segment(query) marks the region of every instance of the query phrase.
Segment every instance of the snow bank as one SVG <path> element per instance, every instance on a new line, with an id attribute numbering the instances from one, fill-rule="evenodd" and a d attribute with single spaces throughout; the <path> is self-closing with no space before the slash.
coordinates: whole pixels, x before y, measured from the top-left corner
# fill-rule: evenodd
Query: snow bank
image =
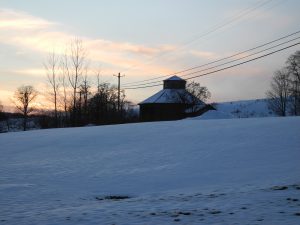
<path id="1" fill-rule="evenodd" d="M 199 120 L 216 119 L 231 119 L 234 117 L 231 114 L 222 112 L 218 110 L 210 110 L 201 115 L 196 117 L 186 118 L 189 120 Z"/>

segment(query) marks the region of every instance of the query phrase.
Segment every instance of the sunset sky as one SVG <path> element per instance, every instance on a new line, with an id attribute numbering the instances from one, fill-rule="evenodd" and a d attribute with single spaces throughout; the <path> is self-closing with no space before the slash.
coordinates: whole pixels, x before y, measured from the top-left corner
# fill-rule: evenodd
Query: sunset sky
<path id="1" fill-rule="evenodd" d="M 127 83 L 169 74 L 221 58 L 275 39 L 296 31 L 300 30 L 300 0 L 294 0 L 208 0 L 118 0 L 28 0 L 24 1 L 16 0 L 1 0 L 0 5 L 0 101 L 6 106 L 11 105 L 10 99 L 18 86 L 25 85 L 32 85 L 43 94 L 47 92 L 45 71 L 43 65 L 48 53 L 54 49 L 58 53 L 62 52 L 66 45 L 75 37 L 82 39 L 84 44 L 87 49 L 90 68 L 89 74 L 91 81 L 95 83 L 94 70 L 101 68 L 101 80 L 116 84 L 118 80 L 112 75 L 118 73 L 125 74 L 122 82 Z M 195 80 L 208 87 L 212 94 L 212 101 L 226 101 L 247 99 L 264 98 L 274 71 L 283 67 L 286 59 L 289 55 L 300 49 L 298 46 L 254 62 Z M 127 99 L 137 103 L 158 91 L 161 87 L 142 89 L 126 91 Z M 212 32 L 207 33 L 221 24 L 248 11 L 249 13 Z M 249 9 L 254 8 L 259 5 L 255 10 L 249 12 Z"/>

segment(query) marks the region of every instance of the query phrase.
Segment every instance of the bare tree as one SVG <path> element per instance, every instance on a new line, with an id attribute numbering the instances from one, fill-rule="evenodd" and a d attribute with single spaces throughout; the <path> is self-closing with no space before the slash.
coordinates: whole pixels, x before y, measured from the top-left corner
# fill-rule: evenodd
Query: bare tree
<path id="1" fill-rule="evenodd" d="M 27 85 L 29 86 L 22 86 L 18 88 L 14 95 L 13 100 L 14 103 L 17 109 L 18 110 L 22 113 L 23 117 L 23 126 L 24 132 L 27 128 L 27 119 L 29 114 L 34 111 L 34 108 L 32 106 L 33 101 L 35 100 L 38 94 L 36 90 L 32 87 L 34 86 Z"/>
<path id="2" fill-rule="evenodd" d="M 2 124 L 0 124 L 0 133 L 4 131 L 5 133 L 6 131 L 9 132 L 10 130 L 10 125 L 9 114 L 4 111 L 4 106 L 2 104 L 0 100 L 0 123 L 2 120 Z M 6 129 L 5 127 L 6 125 Z"/>
<path id="3" fill-rule="evenodd" d="M 207 87 L 199 85 L 201 84 L 193 81 L 189 83 L 188 82 L 186 89 L 187 91 L 193 95 L 198 99 L 204 102 L 205 102 L 211 97 L 211 93 L 209 91 Z"/>
<path id="4" fill-rule="evenodd" d="M 4 132 L 4 123 L 1 122 L 7 119 L 6 118 L 4 111 L 3 113 L 3 106 L 0 100 L 0 133 L 3 132 Z"/>
<path id="5" fill-rule="evenodd" d="M 190 113 L 194 113 L 202 109 L 205 105 L 206 104 L 202 104 L 211 97 L 211 93 L 209 91 L 207 87 L 199 85 L 201 84 L 194 81 L 189 83 L 186 86 L 186 91 L 179 92 L 179 97 L 182 102 L 186 104 L 186 106 L 190 112 Z"/>
<path id="6" fill-rule="evenodd" d="M 295 115 L 300 115 L 300 51 L 297 51 L 288 58 L 286 62 L 287 66 L 287 69 L 290 75 L 291 89 L 291 99 L 292 113 Z"/>
<path id="7" fill-rule="evenodd" d="M 283 69 L 284 70 L 280 70 L 276 71 L 272 79 L 271 85 L 271 89 L 266 93 L 268 100 L 268 105 L 270 109 L 278 115 L 281 116 L 286 116 L 289 98 L 289 96 L 291 88 L 291 84 L 289 79 L 289 75 L 288 71 Z"/>
<path id="8" fill-rule="evenodd" d="M 209 91 L 207 87 L 203 86 L 200 85 L 200 83 L 192 81 L 193 82 L 187 83 L 186 88 L 188 94 L 190 94 L 186 97 L 188 98 L 189 108 L 191 113 L 194 113 L 200 110 L 204 107 L 203 103 L 211 97 L 211 93 Z"/>
<path id="9" fill-rule="evenodd" d="M 70 71 L 68 75 L 69 82 L 71 86 L 73 89 L 73 106 L 75 110 L 76 104 L 76 99 L 77 89 L 79 85 L 81 78 L 85 68 L 86 60 L 86 51 L 81 40 L 79 39 L 75 39 L 71 42 L 70 49 L 70 65 L 69 69 Z"/>
<path id="10" fill-rule="evenodd" d="M 62 99 L 65 116 L 65 119 L 67 119 L 68 115 L 68 109 L 69 105 L 67 93 L 68 85 L 67 79 L 70 77 L 69 68 L 68 56 L 66 52 L 61 59 L 60 65 L 61 69 L 61 75 L 59 78 L 60 83 L 63 89 Z"/>
<path id="11" fill-rule="evenodd" d="M 94 71 L 96 72 L 94 72 L 96 77 L 97 83 L 97 93 L 101 92 L 100 91 L 101 79 L 100 78 L 101 74 L 101 70 L 100 66 Z"/>
<path id="12" fill-rule="evenodd" d="M 59 73 L 59 58 L 52 50 L 52 53 L 49 53 L 48 57 L 44 65 L 46 71 L 47 79 L 49 83 L 51 86 L 53 98 L 54 107 L 55 125 L 57 128 L 58 126 L 58 117 L 57 102 L 59 87 L 60 85 L 58 71 Z"/>
<path id="13" fill-rule="evenodd" d="M 3 111 L 3 106 L 0 100 L 0 115 Z M 1 116 L 0 118 L 1 120 Z"/>
<path id="14" fill-rule="evenodd" d="M 79 87 L 79 99 L 77 102 L 77 108 L 78 122 L 79 120 L 80 124 L 84 124 L 88 119 L 89 115 L 88 114 L 88 100 L 91 94 L 91 92 L 90 87 L 91 89 L 89 78 L 88 80 L 87 69 L 82 77 L 82 81 Z"/>

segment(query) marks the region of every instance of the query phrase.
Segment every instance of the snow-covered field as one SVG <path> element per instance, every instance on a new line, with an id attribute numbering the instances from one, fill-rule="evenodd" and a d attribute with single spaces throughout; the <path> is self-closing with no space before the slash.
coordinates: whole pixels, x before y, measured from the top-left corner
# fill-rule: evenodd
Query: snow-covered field
<path id="1" fill-rule="evenodd" d="M 290 117 L 288 118 L 269 118 L 202 120 L 189 120 L 94 127 L 42 130 L 0 134 L 0 224 L 168 224 L 235 224 L 296 225 L 300 224 L 300 117 Z"/>

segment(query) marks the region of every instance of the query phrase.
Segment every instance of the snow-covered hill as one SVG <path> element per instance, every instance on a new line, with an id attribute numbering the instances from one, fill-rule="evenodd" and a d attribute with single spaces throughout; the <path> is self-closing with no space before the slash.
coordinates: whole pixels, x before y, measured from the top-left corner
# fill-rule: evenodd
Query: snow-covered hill
<path id="1" fill-rule="evenodd" d="M 216 106 L 217 110 L 230 115 L 235 118 L 242 118 L 261 117 L 265 117 L 276 116 L 268 107 L 267 100 L 265 99 L 258 99 L 254 100 L 246 100 L 229 102 L 225 102 L 216 104 Z"/>
<path id="2" fill-rule="evenodd" d="M 189 120 L 94 127 L 42 130 L 0 134 L 0 224 L 273 224 L 300 224 L 300 117 L 290 117 L 288 118 L 270 118 L 211 120 Z"/>
<path id="3" fill-rule="evenodd" d="M 190 120 L 195 120 L 202 119 L 200 120 L 213 119 L 220 119 L 243 118 L 250 118 L 269 117 L 273 117 L 277 116 L 276 114 L 269 109 L 268 104 L 266 99 L 258 99 L 254 100 L 247 100 L 228 102 L 224 102 L 213 104 L 216 109 L 215 111 L 211 110 L 200 116 L 192 118 L 187 118 Z"/>

